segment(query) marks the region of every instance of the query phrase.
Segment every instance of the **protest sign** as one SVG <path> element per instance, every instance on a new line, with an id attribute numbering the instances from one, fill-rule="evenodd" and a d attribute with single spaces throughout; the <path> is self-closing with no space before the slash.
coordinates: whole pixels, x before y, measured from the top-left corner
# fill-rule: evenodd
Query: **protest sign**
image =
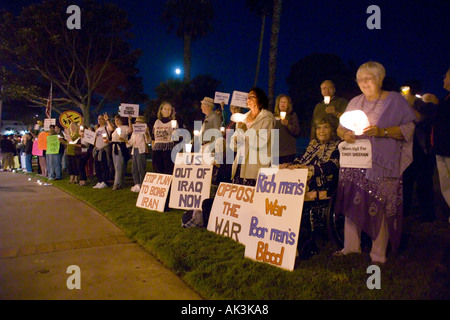
<path id="1" fill-rule="evenodd" d="M 43 156 L 43 149 L 39 149 L 38 142 L 38 141 L 36 138 L 33 142 L 32 151 L 32 155 L 37 156 Z"/>
<path id="2" fill-rule="evenodd" d="M 230 95 L 229 93 L 215 92 L 214 104 L 215 103 L 220 104 L 222 102 L 226 105 L 228 105 Z"/>
<path id="3" fill-rule="evenodd" d="M 215 195 L 213 205 L 211 209 L 207 230 L 223 236 L 229 237 L 240 243 L 245 244 L 249 234 L 250 218 L 254 209 L 254 203 L 255 187 L 226 183 L 220 183 L 220 184 Z"/>
<path id="4" fill-rule="evenodd" d="M 59 122 L 65 129 L 69 128 L 70 124 L 73 122 L 79 124 L 77 125 L 82 125 L 83 123 L 83 119 L 82 115 L 77 112 L 72 110 L 69 110 L 62 113 L 59 118 Z"/>
<path id="5" fill-rule="evenodd" d="M 340 167 L 347 168 L 372 168 L 372 151 L 371 144 L 370 140 L 366 139 L 359 139 L 354 143 L 349 143 L 344 141 L 339 144 L 340 160 Z"/>
<path id="6" fill-rule="evenodd" d="M 147 172 L 143 181 L 136 204 L 136 206 L 142 208 L 155 211 L 164 212 L 167 197 L 169 193 L 170 186 L 172 181 L 172 175 L 154 173 L 152 172 Z"/>
<path id="7" fill-rule="evenodd" d="M 47 149 L 46 154 L 58 154 L 59 152 L 60 147 L 60 143 L 58 135 L 50 135 L 48 136 L 47 137 Z"/>
<path id="8" fill-rule="evenodd" d="M 231 105 L 239 107 L 248 108 L 247 105 L 247 99 L 248 93 L 244 92 L 237 91 L 233 91 L 232 99 L 231 101 Z"/>
<path id="9" fill-rule="evenodd" d="M 96 144 L 95 143 L 95 132 L 87 129 L 83 131 L 84 137 L 84 141 L 92 145 Z"/>
<path id="10" fill-rule="evenodd" d="M 147 128 L 147 124 L 145 123 L 136 123 L 132 125 L 133 127 L 133 132 L 137 134 L 140 133 L 145 133 Z"/>
<path id="11" fill-rule="evenodd" d="M 275 168 L 262 168 L 259 172 L 255 190 L 254 203 L 255 210 L 251 214 L 249 228 L 249 235 L 245 245 L 245 257 L 261 262 L 264 262 L 285 269 L 292 271 L 294 268 L 305 192 L 307 181 L 308 169 L 289 169 L 279 170 Z"/>
<path id="12" fill-rule="evenodd" d="M 128 116 L 135 117 L 139 116 L 139 105 L 137 104 L 124 104 L 122 103 L 119 107 L 119 112 L 120 116 L 125 117 L 130 117 Z"/>
<path id="13" fill-rule="evenodd" d="M 44 131 L 49 131 L 50 124 L 51 125 L 55 125 L 56 123 L 56 119 L 52 118 L 52 119 L 47 118 L 45 119 L 44 120 Z"/>
<path id="14" fill-rule="evenodd" d="M 203 200 L 210 197 L 210 191 L 213 165 L 206 163 L 201 153 L 178 153 L 175 162 L 173 176 L 173 182 L 170 194 L 169 207 L 171 208 L 184 209 L 201 209 L 201 205 Z"/>

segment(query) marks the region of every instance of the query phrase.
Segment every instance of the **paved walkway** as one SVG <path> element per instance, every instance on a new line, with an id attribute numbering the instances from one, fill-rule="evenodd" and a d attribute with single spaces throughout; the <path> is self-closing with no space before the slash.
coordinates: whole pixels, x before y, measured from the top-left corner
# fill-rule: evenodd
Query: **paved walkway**
<path id="1" fill-rule="evenodd" d="M 141 247 L 127 238 L 121 230 L 91 207 L 53 186 L 39 186 L 34 178 L 28 182 L 28 176 L 20 173 L 0 172 L 0 299 L 79 300 L 112 300 L 116 299 L 169 300 L 197 300 L 201 298 L 180 279 L 162 265 Z M 68 284 L 80 283 L 80 289 L 68 289 Z M 69 269 L 71 265 L 79 266 L 79 273 Z"/>

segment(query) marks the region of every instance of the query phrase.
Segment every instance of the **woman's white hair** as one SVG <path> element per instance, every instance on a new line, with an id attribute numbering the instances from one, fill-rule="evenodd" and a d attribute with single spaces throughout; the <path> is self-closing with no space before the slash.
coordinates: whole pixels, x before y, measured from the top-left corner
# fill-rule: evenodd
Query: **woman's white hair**
<path id="1" fill-rule="evenodd" d="M 358 69 L 356 76 L 358 77 L 358 75 L 362 72 L 366 72 L 372 74 L 379 82 L 381 87 L 386 74 L 385 69 L 382 64 L 379 63 L 374 61 L 370 61 L 361 65 Z"/>

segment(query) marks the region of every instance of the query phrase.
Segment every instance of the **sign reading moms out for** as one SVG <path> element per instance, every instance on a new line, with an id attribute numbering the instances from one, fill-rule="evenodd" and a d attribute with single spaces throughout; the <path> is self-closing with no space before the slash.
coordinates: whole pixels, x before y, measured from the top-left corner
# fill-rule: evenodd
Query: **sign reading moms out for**
<path id="1" fill-rule="evenodd" d="M 172 176 L 170 175 L 147 172 L 143 181 L 136 204 L 137 207 L 144 208 L 150 210 L 158 211 L 163 212 L 165 207 L 166 200 L 169 193 L 169 189 L 172 181 Z"/>
<path id="2" fill-rule="evenodd" d="M 199 153 L 178 153 L 175 162 L 173 174 L 173 181 L 170 194 L 169 207 L 179 209 L 201 209 L 202 201 L 205 199 L 210 197 L 210 191 L 212 175 L 213 165 L 209 164 L 204 161 L 203 154 Z"/>

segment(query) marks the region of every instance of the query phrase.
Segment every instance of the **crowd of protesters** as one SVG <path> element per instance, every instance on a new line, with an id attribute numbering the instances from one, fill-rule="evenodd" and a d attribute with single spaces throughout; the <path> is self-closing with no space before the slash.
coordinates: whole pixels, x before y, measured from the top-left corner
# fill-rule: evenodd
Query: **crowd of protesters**
<path id="1" fill-rule="evenodd" d="M 233 152 L 233 162 L 215 163 L 213 178 L 215 183 L 230 182 L 238 184 L 255 185 L 259 169 L 274 164 L 271 152 L 271 129 L 278 129 L 280 141 L 277 163 L 282 169 L 308 168 L 308 188 L 337 194 L 336 212 L 345 215 L 345 241 L 343 249 L 334 254 L 338 256 L 360 251 L 360 234 L 363 230 L 373 239 L 371 257 L 374 262 L 385 263 L 387 243 L 391 242 L 394 251 L 398 248 L 403 215 L 410 214 L 413 190 L 416 183 L 423 221 L 435 220 L 432 177 L 436 165 L 439 176 L 440 188 L 446 202 L 450 206 L 450 181 L 449 95 L 440 100 L 430 93 L 418 98 L 412 86 L 399 92 L 382 90 L 385 68 L 377 62 L 368 62 L 359 67 L 356 80 L 362 93 L 349 101 L 335 95 L 335 84 L 330 80 L 325 80 L 320 87 L 324 100 L 318 103 L 314 110 L 310 143 L 304 154 L 297 155 L 296 140 L 300 131 L 298 116 L 293 110 L 291 98 L 283 93 L 277 97 L 273 112 L 269 111 L 268 99 L 264 91 L 256 87 L 249 89 L 246 112 L 239 121 L 231 116 L 244 110 L 231 104 L 229 113 L 223 103 L 217 106 L 212 98 L 206 97 L 200 102 L 204 118 L 200 131 L 194 133 L 193 143 L 197 138 L 203 151 L 212 146 L 216 153 Z M 1 141 L 2 171 L 15 168 L 14 156 L 18 156 L 23 171 L 33 172 L 32 157 L 37 155 L 37 173 L 50 179 L 60 179 L 66 170 L 70 177 L 69 183 L 85 186 L 89 184 L 98 189 L 111 187 L 114 191 L 124 187 L 128 161 L 132 159 L 133 192 L 139 192 L 146 172 L 146 161 L 150 144 L 152 149 L 153 172 L 171 174 L 174 166 L 172 154 L 175 143 L 173 134 L 184 121 L 176 118 L 176 107 L 166 101 L 160 104 L 156 122 L 137 133 L 133 124 L 147 124 L 143 116 L 124 118 L 118 115 L 111 119 L 106 113 L 98 116 L 98 123 L 93 127 L 84 128 L 74 122 L 66 129 L 52 124 L 46 132 L 41 127 L 20 137 L 4 136 Z M 351 143 L 362 137 L 371 141 L 373 150 L 371 169 L 339 168 L 338 144 L 343 141 Z M 345 111 L 360 110 L 365 111 L 370 124 L 361 136 L 339 124 L 339 118 Z M 58 135 L 60 149 L 58 153 L 46 154 L 46 136 Z M 249 160 L 252 145 L 263 151 L 272 160 L 264 162 L 258 156 L 255 163 Z M 210 128 L 220 130 L 224 137 L 217 139 L 208 139 L 205 135 Z M 450 68 L 444 76 L 444 88 L 450 92 Z M 85 135 L 86 130 L 92 131 L 96 139 L 88 144 Z M 253 136 L 244 135 L 250 128 L 257 133 Z M 231 139 L 226 139 L 228 132 L 232 133 Z M 262 128 L 266 134 L 262 139 Z"/>

